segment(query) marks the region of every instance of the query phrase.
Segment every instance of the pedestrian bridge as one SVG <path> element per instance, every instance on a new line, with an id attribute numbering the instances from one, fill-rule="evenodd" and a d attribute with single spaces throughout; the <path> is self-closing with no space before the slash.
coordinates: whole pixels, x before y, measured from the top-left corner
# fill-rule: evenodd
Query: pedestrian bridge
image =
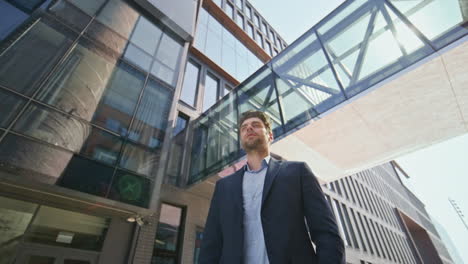
<path id="1" fill-rule="evenodd" d="M 234 90 L 192 123 L 192 133 L 188 182 L 189 186 L 207 179 L 213 180 L 231 173 L 241 165 L 244 154 L 238 142 L 237 119 L 240 113 L 252 109 L 264 111 L 269 114 L 273 122 L 275 141 L 272 146 L 273 153 L 289 160 L 299 160 L 307 162 L 321 181 L 331 181 L 393 159 L 405 154 L 468 132 L 468 0 L 348 0 L 242 83 Z"/>

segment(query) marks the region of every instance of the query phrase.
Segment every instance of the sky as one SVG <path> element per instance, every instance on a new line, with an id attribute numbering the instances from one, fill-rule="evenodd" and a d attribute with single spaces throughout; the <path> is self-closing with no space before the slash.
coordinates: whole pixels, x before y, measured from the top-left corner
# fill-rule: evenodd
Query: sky
<path id="1" fill-rule="evenodd" d="M 449 203 L 448 198 L 454 199 L 466 216 L 464 221 L 468 223 L 468 135 L 463 135 L 395 159 L 405 171 L 409 174 L 410 178 L 404 182 L 426 206 L 427 211 L 444 227 L 456 246 L 464 262 L 468 264 L 468 232 Z M 288 0 L 288 2 L 273 2 L 269 0 L 249 0 L 252 4 L 279 34 L 290 44 L 337 7 L 344 0 Z"/>

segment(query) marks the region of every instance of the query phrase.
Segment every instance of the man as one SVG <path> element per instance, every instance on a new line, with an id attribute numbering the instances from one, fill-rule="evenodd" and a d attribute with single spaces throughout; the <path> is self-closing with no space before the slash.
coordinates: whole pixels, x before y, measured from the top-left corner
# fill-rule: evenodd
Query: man
<path id="1" fill-rule="evenodd" d="M 242 114 L 239 123 L 239 129 L 241 144 L 247 155 L 247 165 L 233 174 L 218 181 L 216 185 L 207 220 L 201 248 L 200 264 L 284 264 L 295 263 L 345 264 L 344 244 L 339 235 L 336 223 L 318 182 L 307 165 L 302 162 L 279 161 L 270 157 L 270 145 L 273 139 L 271 126 L 267 114 L 257 111 L 250 111 Z M 316 245 L 314 250 L 311 240 Z"/>

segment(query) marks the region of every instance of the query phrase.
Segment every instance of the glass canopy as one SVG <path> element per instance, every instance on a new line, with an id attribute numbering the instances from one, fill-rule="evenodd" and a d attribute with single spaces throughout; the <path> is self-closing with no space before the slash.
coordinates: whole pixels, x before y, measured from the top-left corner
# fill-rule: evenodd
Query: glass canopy
<path id="1" fill-rule="evenodd" d="M 319 115 L 434 53 L 468 34 L 468 5 L 466 1 L 458 0 L 348 0 L 257 71 L 192 123 L 192 138 L 188 184 L 194 184 L 217 172 L 242 157 L 244 153 L 240 148 L 238 141 L 237 121 L 240 114 L 248 110 L 260 110 L 268 113 L 272 121 L 276 140 L 288 134 Z"/>

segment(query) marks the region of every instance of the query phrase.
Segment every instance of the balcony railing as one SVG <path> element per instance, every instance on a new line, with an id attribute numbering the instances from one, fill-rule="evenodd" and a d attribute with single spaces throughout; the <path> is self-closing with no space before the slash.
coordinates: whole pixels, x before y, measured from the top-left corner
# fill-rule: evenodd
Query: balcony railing
<path id="1" fill-rule="evenodd" d="M 243 153 L 238 142 L 237 120 L 241 113 L 248 110 L 259 110 L 267 112 L 273 121 L 273 131 L 276 139 L 286 135 L 303 124 L 415 63 L 467 35 L 468 29 L 468 3 L 464 0 L 348 0 L 304 34 L 292 44 L 237 87 L 229 94 L 192 123 L 192 138 L 188 184 L 193 184 L 213 174 L 242 157 Z"/>

